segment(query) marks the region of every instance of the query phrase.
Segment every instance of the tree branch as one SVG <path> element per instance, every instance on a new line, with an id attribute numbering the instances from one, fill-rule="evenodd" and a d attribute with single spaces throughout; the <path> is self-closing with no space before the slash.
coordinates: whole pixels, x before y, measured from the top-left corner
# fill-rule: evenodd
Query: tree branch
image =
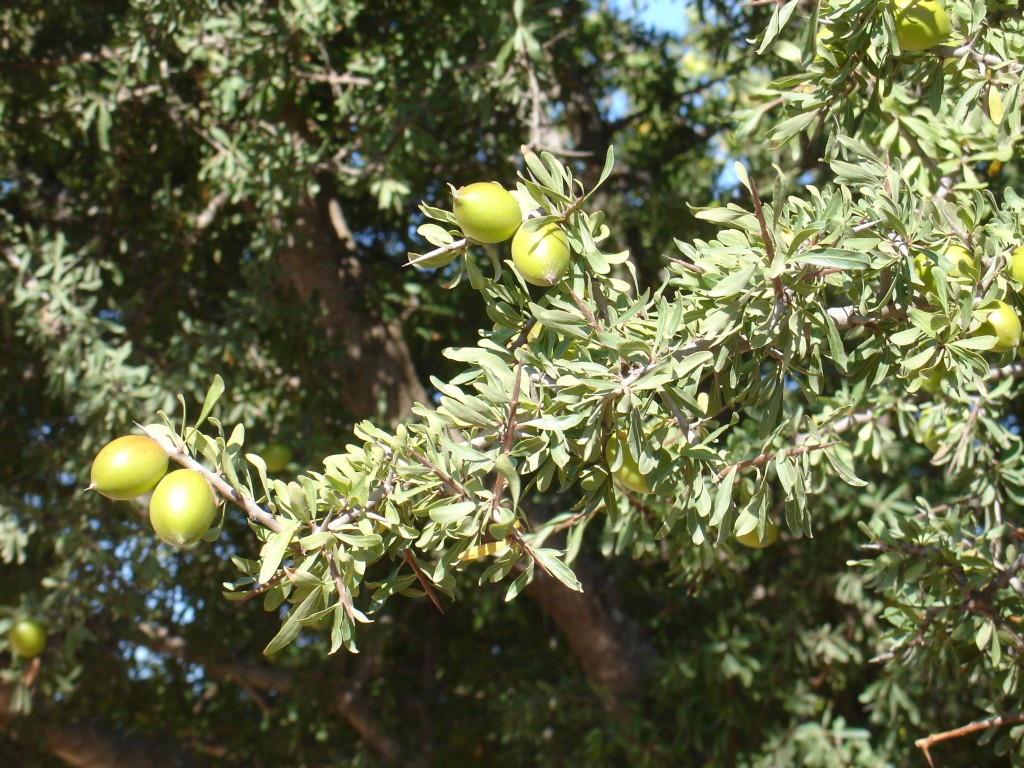
<path id="1" fill-rule="evenodd" d="M 138 627 L 148 639 L 147 645 L 153 650 L 200 664 L 209 675 L 235 681 L 244 689 L 250 688 L 261 691 L 273 691 L 283 695 L 290 694 L 298 687 L 294 675 L 289 671 L 260 664 L 202 658 L 193 653 L 183 638 L 171 635 L 167 628 L 154 624 L 143 624 Z M 379 719 L 373 716 L 358 696 L 357 683 L 349 686 L 338 688 L 333 700 L 333 707 L 359 734 L 364 741 L 389 763 L 395 763 L 405 751 L 404 746 L 394 737 L 384 732 L 379 724 Z M 365 663 L 370 663 L 367 655 Z"/>
<path id="2" fill-rule="evenodd" d="M 945 741 L 963 737 L 981 731 L 1002 726 L 1018 724 L 1024 722 L 1024 713 L 1015 713 L 973 722 L 963 726 L 939 733 L 933 734 L 915 741 L 915 745 L 922 750 L 930 766 L 934 768 L 934 763 L 930 754 L 930 748 L 935 744 Z"/>
<path id="3" fill-rule="evenodd" d="M 53 718 L 37 718 L 36 723 L 42 723 L 43 746 L 46 751 L 73 768 L 198 768 L 190 755 L 180 745 L 166 739 L 124 733 L 97 721 L 78 721 L 59 726 Z M 0 732 L 9 731 L 8 725 L 19 722 L 16 718 L 9 716 L 10 700 L 14 686 L 0 683 Z M 18 739 L 16 734 L 10 738 Z"/>

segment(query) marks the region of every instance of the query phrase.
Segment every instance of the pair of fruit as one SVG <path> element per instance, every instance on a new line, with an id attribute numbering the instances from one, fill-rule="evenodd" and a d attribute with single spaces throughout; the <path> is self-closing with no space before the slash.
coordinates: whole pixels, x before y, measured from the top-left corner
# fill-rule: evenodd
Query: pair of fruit
<path id="1" fill-rule="evenodd" d="M 1021 325 L 1018 315 L 1008 303 L 996 300 L 984 308 L 985 319 L 981 327 L 981 333 L 996 337 L 996 342 L 991 349 L 996 352 L 1007 352 L 1018 346 L 1021 336 Z M 949 280 L 968 286 L 977 280 L 977 263 L 973 254 L 961 244 L 951 243 L 943 249 L 942 254 L 951 266 L 948 272 Z M 919 281 L 915 287 L 935 293 L 936 285 L 935 266 L 924 253 L 919 253 L 913 258 Z M 1020 246 L 1010 256 L 1009 275 L 1019 281 L 1024 281 L 1024 246 Z"/>
<path id="2" fill-rule="evenodd" d="M 625 432 L 620 430 L 610 436 L 606 448 L 605 458 L 613 476 L 625 487 L 637 493 L 650 493 L 651 489 L 644 474 L 640 471 L 637 460 L 633 458 L 629 452 L 623 450 L 622 444 L 626 437 Z M 752 529 L 734 537 L 738 543 L 748 548 L 761 549 L 774 543 L 778 537 L 778 528 L 769 517 L 765 530 L 765 540 L 759 539 L 756 524 Z"/>
<path id="3" fill-rule="evenodd" d="M 947 12 L 938 0 L 896 0 L 894 9 L 898 42 L 902 51 L 923 51 L 936 46 L 948 37 L 952 28 Z"/>
<path id="4" fill-rule="evenodd" d="M 553 221 L 531 220 L 523 223 L 519 204 L 509 192 L 496 183 L 477 182 L 454 191 L 453 212 L 457 223 L 467 237 L 480 243 L 493 244 L 512 238 L 511 253 L 516 269 L 526 282 L 536 286 L 547 287 L 558 281 L 568 268 L 570 257 L 567 237 L 561 227 Z"/>
<path id="5" fill-rule="evenodd" d="M 129 435 L 111 441 L 97 454 L 91 469 L 91 488 L 113 500 L 128 500 L 152 491 L 149 510 L 151 526 L 162 540 L 175 547 L 185 547 L 194 544 L 207 532 L 214 519 L 216 503 L 212 490 L 204 477 L 196 470 L 184 469 L 168 473 L 168 454 L 162 446 L 147 436 Z"/>

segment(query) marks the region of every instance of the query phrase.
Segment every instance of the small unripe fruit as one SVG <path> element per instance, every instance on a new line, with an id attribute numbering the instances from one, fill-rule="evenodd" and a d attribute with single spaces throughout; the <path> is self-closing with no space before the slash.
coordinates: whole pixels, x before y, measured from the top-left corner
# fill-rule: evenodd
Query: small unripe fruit
<path id="1" fill-rule="evenodd" d="M 289 447 L 280 443 L 272 443 L 267 445 L 261 454 L 266 466 L 267 472 L 273 474 L 281 472 L 286 469 L 293 459 L 293 452 Z"/>
<path id="2" fill-rule="evenodd" d="M 215 498 L 209 485 L 201 474 L 193 470 L 184 469 L 170 473 L 157 485 L 150 502 L 150 519 L 153 529 L 162 540 L 175 547 L 187 547 L 197 542 L 210 529 L 215 513 Z"/>
<path id="3" fill-rule="evenodd" d="M 964 285 L 970 285 L 977 278 L 977 265 L 974 255 L 965 247 L 956 243 L 946 244 L 942 251 L 943 260 L 949 264 L 947 274 L 951 281 Z M 935 265 L 924 252 L 918 252 L 914 258 L 915 267 L 919 280 L 917 287 L 934 292 L 936 288 L 934 269 Z"/>
<path id="4" fill-rule="evenodd" d="M 20 657 L 27 659 L 35 658 L 43 651 L 46 645 L 46 635 L 42 625 L 31 619 L 21 619 L 16 622 L 11 629 L 8 638 L 13 652 Z"/>
<path id="5" fill-rule="evenodd" d="M 116 500 L 128 500 L 146 493 L 153 489 L 167 472 L 168 457 L 164 448 L 147 436 L 129 435 L 115 439 L 102 448 L 94 460 L 91 470 L 91 487 L 108 498 Z"/>
<path id="6" fill-rule="evenodd" d="M 778 538 L 778 529 L 771 517 L 766 518 L 765 537 L 763 541 L 759 538 L 756 526 L 743 534 L 734 537 L 737 542 L 746 547 L 754 549 L 761 549 L 772 545 Z"/>
<path id="7" fill-rule="evenodd" d="M 613 476 L 625 487 L 638 493 L 649 493 L 651 490 L 639 468 L 638 463 L 628 452 L 622 450 L 622 443 L 627 435 L 621 431 L 610 436 L 606 447 L 606 458 L 609 468 L 615 467 L 618 456 L 622 454 L 621 464 L 612 471 Z"/>
<path id="8" fill-rule="evenodd" d="M 1001 301 L 995 301 L 987 313 L 985 321 L 980 330 L 986 335 L 996 336 L 996 342 L 991 349 L 996 352 L 1007 352 L 1017 347 L 1020 342 L 1022 330 L 1018 315 L 1011 306 Z"/>
<path id="9" fill-rule="evenodd" d="M 1014 279 L 1024 284 L 1024 244 L 1017 247 L 1011 252 L 1009 262 L 1009 275 Z"/>
<path id="10" fill-rule="evenodd" d="M 527 283 L 542 287 L 549 287 L 559 280 L 567 270 L 570 259 L 568 241 L 564 231 L 556 223 L 549 221 L 544 223 L 539 220 L 532 220 L 523 224 L 516 233 L 511 245 L 512 259 L 518 272 Z"/>
<path id="11" fill-rule="evenodd" d="M 934 47 L 944 40 L 952 31 L 950 20 L 943 6 L 936 0 L 895 0 L 895 14 L 897 37 L 900 47 L 904 51 L 922 51 Z"/>
<path id="12" fill-rule="evenodd" d="M 972 279 L 977 270 L 974 254 L 962 245 L 955 243 L 946 246 L 943 251 L 943 255 L 952 265 L 949 273 L 950 277 L 957 279 L 961 282 Z"/>
<path id="13" fill-rule="evenodd" d="M 502 242 L 513 236 L 519 227 L 522 219 L 521 211 L 518 203 L 510 193 L 498 184 L 482 182 L 477 182 L 455 190 L 453 212 L 457 223 L 467 237 L 481 243 L 497 243 Z"/>

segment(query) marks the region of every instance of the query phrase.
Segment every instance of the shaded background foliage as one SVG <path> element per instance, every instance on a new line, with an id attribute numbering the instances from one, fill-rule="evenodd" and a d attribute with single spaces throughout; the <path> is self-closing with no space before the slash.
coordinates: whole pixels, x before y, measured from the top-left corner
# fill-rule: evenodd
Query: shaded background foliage
<path id="1" fill-rule="evenodd" d="M 811 540 L 791 537 L 760 553 L 724 549 L 612 557 L 588 539 L 580 565 L 594 625 L 565 625 L 563 599 L 550 584 L 506 605 L 503 588 L 462 583 L 444 616 L 425 600 L 396 601 L 363 635 L 361 655 L 328 655 L 326 636 L 308 633 L 269 660 L 260 655 L 279 617 L 222 600 L 221 583 L 234 578 L 230 555 L 249 556 L 249 530 L 229 523 L 216 544 L 178 554 L 154 543 L 141 506 L 114 505 L 84 492 L 90 458 L 105 442 L 184 396 L 193 415 L 215 372 L 229 382 L 217 418 L 245 424 L 253 447 L 277 441 L 294 447 L 296 472 L 341 449 L 357 419 L 396 422 L 436 394 L 425 382 L 460 370 L 440 350 L 472 343 L 488 321 L 481 297 L 466 286 L 446 291 L 447 273 L 404 268 L 418 241 L 419 203 L 447 206 L 449 183 L 515 179 L 522 145 L 559 154 L 591 188 L 608 146 L 616 146 L 617 166 L 593 203 L 608 214 L 612 250 L 629 248 L 645 286 L 662 282 L 673 240 L 711 239 L 718 227 L 690 210 L 744 197 L 728 168 L 741 157 L 761 190 L 827 183 L 835 172 L 820 160 L 839 125 L 872 146 L 956 161 L 939 169 L 965 186 L 1015 187 L 1020 174 L 1019 151 L 993 130 L 935 137 L 908 132 L 893 144 L 878 84 L 893 81 L 910 115 L 937 63 L 923 57 L 843 70 L 841 52 L 831 70 L 780 47 L 759 56 L 748 42 L 763 33 L 777 8 L 708 1 L 673 7 L 688 22 L 682 35 L 653 29 L 608 3 L 297 0 L 290 3 L 25 1 L 0 11 L 0 388 L 0 605 L 45 617 L 51 641 L 34 684 L 33 717 L 0 716 L 0 759 L 10 765 L 565 765 L 906 765 L 921 758 L 913 739 L 1021 703 L 1016 678 L 916 657 L 908 664 L 880 662 L 887 604 L 866 568 L 848 568 L 868 539 L 857 522 L 913 520 L 915 498 L 952 484 L 905 429 L 874 440 L 877 462 L 857 466 L 868 487 L 830 486 Z M 804 104 L 771 107 L 783 77 L 816 79 L 830 119 L 819 132 L 777 132 Z M 794 4 L 798 19 L 827 11 L 855 57 L 878 31 L 876 2 L 850 8 Z M 942 746 L 943 765 L 986 765 L 993 752 L 969 739 Z M 1004 55 L 1020 62 L 1020 23 L 1009 3 L 989 3 L 990 19 L 1015 33 Z M 611 693 L 592 665 L 611 658 L 623 684 Z M 9 700 L 28 667 L 10 661 L 0 701 Z M 815 26 L 800 22 L 785 30 L 791 47 L 805 45 Z M 542 516 L 571 503 L 555 495 L 532 501 Z M 604 627 L 616 643 L 601 652 L 589 627 Z M 1012 425 L 1022 418 L 1015 400 L 1004 412 Z M 947 108 L 935 124 L 957 125 Z"/>

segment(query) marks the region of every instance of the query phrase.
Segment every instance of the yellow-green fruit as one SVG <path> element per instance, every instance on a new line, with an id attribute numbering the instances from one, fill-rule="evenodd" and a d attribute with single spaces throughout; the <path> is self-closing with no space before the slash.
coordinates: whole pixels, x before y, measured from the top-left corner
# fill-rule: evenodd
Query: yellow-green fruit
<path id="1" fill-rule="evenodd" d="M 215 512 L 215 499 L 210 486 L 201 474 L 193 470 L 183 469 L 169 474 L 157 485 L 150 502 L 150 519 L 153 529 L 162 540 L 175 547 L 185 547 L 194 544 L 206 533 L 213 521 Z"/>
<path id="2" fill-rule="evenodd" d="M 538 219 L 524 223 L 516 233 L 511 245 L 512 260 L 517 270 L 526 282 L 536 286 L 547 287 L 558 281 L 564 274 L 569 264 L 570 256 L 567 237 L 562 229 L 554 222 L 541 223 Z"/>
<path id="3" fill-rule="evenodd" d="M 950 279 L 963 285 L 967 285 L 974 281 L 976 274 L 976 262 L 973 254 L 963 246 L 954 243 L 946 245 L 942 252 L 944 259 L 950 264 L 947 274 Z M 915 268 L 920 280 L 920 285 L 929 291 L 935 292 L 935 283 L 934 264 L 924 252 L 918 252 L 915 257 Z"/>
<path id="4" fill-rule="evenodd" d="M 1020 342 L 1022 329 L 1018 315 L 1012 307 L 1004 302 L 997 300 L 987 312 L 986 320 L 981 329 L 984 334 L 996 337 L 996 343 L 992 346 L 992 351 L 999 352 L 1007 352 L 1017 347 Z"/>
<path id="5" fill-rule="evenodd" d="M 453 212 L 457 223 L 467 237 L 481 243 L 497 243 L 502 242 L 513 236 L 519 227 L 522 219 L 519 205 L 513 196 L 501 186 L 495 183 L 477 182 L 455 190 Z"/>
<path id="6" fill-rule="evenodd" d="M 282 472 L 291 462 L 293 458 L 293 452 L 288 446 L 278 443 L 271 443 L 266 446 L 261 455 L 265 462 L 267 471 L 272 474 Z"/>
<path id="7" fill-rule="evenodd" d="M 962 282 L 973 279 L 976 268 L 976 262 L 973 253 L 963 246 L 958 244 L 953 243 L 946 246 L 943 252 L 943 256 L 953 265 L 949 273 L 950 277 L 957 279 Z"/>
<path id="8" fill-rule="evenodd" d="M 752 529 L 743 534 L 735 536 L 735 540 L 740 544 L 746 547 L 756 549 L 761 549 L 771 545 L 778 539 L 778 528 L 770 517 L 766 519 L 765 536 L 764 540 L 759 539 L 756 526 Z"/>
<path id="9" fill-rule="evenodd" d="M 612 469 L 613 476 L 625 487 L 638 493 L 649 493 L 650 489 L 644 476 L 640 471 L 637 461 L 626 451 L 622 451 L 622 441 L 626 438 L 624 431 L 610 436 L 606 448 L 606 458 L 609 468 L 615 467 L 620 453 L 622 454 L 621 464 L 616 469 Z"/>
<path id="10" fill-rule="evenodd" d="M 1015 248 L 1011 253 L 1009 261 L 1009 273 L 1012 278 L 1024 284 L 1024 244 Z"/>
<path id="11" fill-rule="evenodd" d="M 943 6 L 935 0 L 895 0 L 895 14 L 897 37 L 900 47 L 904 51 L 922 51 L 936 46 L 946 38 L 952 30 L 950 20 Z"/>
<path id="12" fill-rule="evenodd" d="M 115 439 L 102 448 L 94 460 L 91 470 L 91 487 L 109 499 L 124 500 L 135 498 L 152 490 L 167 472 L 168 458 L 166 451 L 156 441 L 144 436 L 130 435 Z"/>
<path id="13" fill-rule="evenodd" d="M 46 645 L 46 635 L 42 625 L 31 619 L 21 619 L 16 622 L 11 629 L 8 638 L 13 652 L 22 658 L 29 659 L 36 657 L 43 651 Z"/>

